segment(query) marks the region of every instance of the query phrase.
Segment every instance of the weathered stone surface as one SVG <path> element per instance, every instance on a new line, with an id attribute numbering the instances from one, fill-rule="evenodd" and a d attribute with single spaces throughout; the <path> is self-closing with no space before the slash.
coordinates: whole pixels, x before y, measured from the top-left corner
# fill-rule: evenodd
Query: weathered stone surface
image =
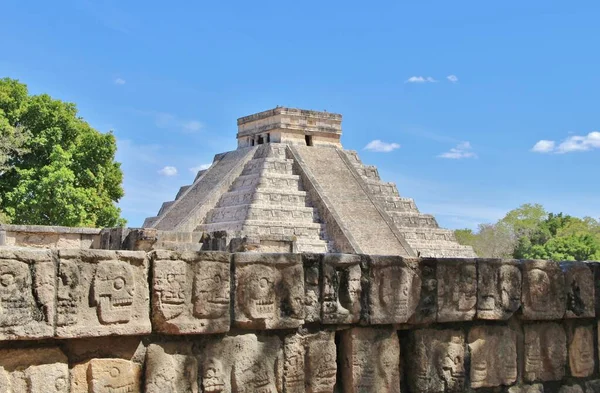
<path id="1" fill-rule="evenodd" d="M 191 343 L 163 343 L 149 345 L 147 352 L 145 375 L 145 393 L 177 393 L 181 392 L 190 393 L 198 393 L 198 363 L 196 358 L 192 354 L 192 347 Z"/>
<path id="2" fill-rule="evenodd" d="M 63 350 L 69 359 L 70 364 L 85 362 L 94 358 L 120 358 L 133 361 L 142 364 L 145 358 L 146 348 L 144 345 L 142 336 L 121 336 L 117 339 L 110 336 L 102 336 L 100 337 L 94 337 L 66 340 L 61 342 Z"/>
<path id="3" fill-rule="evenodd" d="M 585 389 L 585 393 L 600 393 L 600 380 L 590 380 L 592 381 L 587 381 L 584 383 Z"/>
<path id="4" fill-rule="evenodd" d="M 253 334 L 246 334 L 237 336 L 231 336 L 220 339 L 208 339 L 201 343 L 199 350 L 199 362 L 200 388 L 203 393 L 215 392 L 224 393 L 242 393 L 251 392 L 278 393 L 282 392 L 283 357 L 281 340 L 275 336 L 257 336 Z"/>
<path id="5" fill-rule="evenodd" d="M 517 361 L 516 332 L 508 327 L 500 326 L 475 326 L 469 332 L 468 339 L 471 358 L 470 379 L 472 388 L 489 387 L 512 384 L 517 379 Z"/>
<path id="6" fill-rule="evenodd" d="M 479 319 L 500 320 L 507 320 L 514 312 L 518 310 L 521 304 L 521 296 L 522 276 L 517 261 L 487 260 L 478 260 L 478 289 L 477 316 Z"/>
<path id="7" fill-rule="evenodd" d="M 149 313 L 148 262 L 145 252 L 93 250 L 59 250 L 60 262 L 58 268 L 59 283 L 58 290 L 57 319 L 56 335 L 61 338 L 102 336 L 103 335 L 132 335 L 149 333 L 151 329 Z"/>
<path id="8" fill-rule="evenodd" d="M 438 307 L 438 311 L 437 318 L 438 322 L 463 321 L 473 319 L 476 313 L 477 293 L 477 269 L 476 264 L 469 260 L 442 259 L 438 260 L 437 271 Z"/>
<path id="9" fill-rule="evenodd" d="M 156 251 L 151 254 L 153 266 L 152 319 L 154 329 L 159 332 L 171 334 L 191 334 L 228 332 L 230 325 L 230 269 L 229 254 L 220 252 L 186 252 L 182 253 L 163 251 Z"/>
<path id="10" fill-rule="evenodd" d="M 581 325 L 579 326 L 568 326 L 567 329 L 569 364 L 571 375 L 575 377 L 589 377 L 594 371 L 595 366 L 594 355 L 594 338 L 593 327 L 590 325 Z"/>
<path id="11" fill-rule="evenodd" d="M 421 259 L 419 262 L 419 267 L 421 279 L 421 292 L 418 305 L 414 315 L 409 321 L 411 324 L 424 324 L 436 322 L 437 317 L 437 306 L 438 302 L 437 293 L 437 261 L 433 259 Z"/>
<path id="12" fill-rule="evenodd" d="M 333 332 L 322 331 L 314 334 L 297 334 L 286 337 L 284 344 L 283 386 L 286 393 L 333 393 L 336 382 L 337 370 L 335 336 Z"/>
<path id="13" fill-rule="evenodd" d="M 362 292 L 360 256 L 347 254 L 325 254 L 322 266 L 322 286 L 321 290 L 322 298 L 322 308 L 321 319 L 323 324 L 343 324 L 356 323 L 360 320 L 361 312 L 361 298 Z"/>
<path id="14" fill-rule="evenodd" d="M 580 385 L 573 385 L 569 386 L 565 385 L 563 387 L 562 385 L 558 391 L 558 393 L 584 393 L 584 392 Z"/>
<path id="15" fill-rule="evenodd" d="M 567 358 L 566 337 L 565 332 L 562 326 L 556 323 L 539 323 L 541 324 L 524 325 L 524 338 L 525 342 L 524 353 L 524 379 L 529 382 L 540 381 L 552 381 L 561 380 L 565 374 L 565 367 Z"/>
<path id="16" fill-rule="evenodd" d="M 522 293 L 523 319 L 536 320 L 560 319 L 564 316 L 566 309 L 564 276 L 558 262 L 534 260 L 536 261 L 523 261 L 523 282 Z"/>
<path id="17" fill-rule="evenodd" d="M 544 388 L 542 384 L 534 384 L 530 385 L 523 385 L 510 387 L 508 390 L 508 393 L 544 393 Z"/>
<path id="18" fill-rule="evenodd" d="M 0 350 L 0 392 L 13 393 L 69 393 L 69 372 L 67 358 L 58 348 L 37 348 L 35 349 L 8 349 Z"/>
<path id="19" fill-rule="evenodd" d="M 141 393 L 141 379 L 142 367 L 136 363 L 122 359 L 93 359 L 89 361 L 87 373 L 89 393 L 109 393 L 122 392 Z"/>
<path id="20" fill-rule="evenodd" d="M 406 323 L 414 314 L 419 302 L 421 291 L 421 280 L 418 268 L 418 260 L 391 256 L 374 256 L 369 259 L 369 295 L 368 299 L 369 319 L 370 324 L 391 324 Z"/>
<path id="21" fill-rule="evenodd" d="M 564 272 L 566 299 L 566 309 L 565 318 L 587 318 L 595 316 L 594 292 L 594 282 L 593 271 L 587 263 L 581 262 L 566 262 L 560 264 Z"/>
<path id="22" fill-rule="evenodd" d="M 400 372 L 399 368 L 400 354 L 400 346 L 396 331 L 388 329 L 352 328 L 341 333 L 341 377 L 343 381 L 343 393 L 365 393 L 369 392 L 388 393 L 400 393 Z"/>
<path id="23" fill-rule="evenodd" d="M 46 250 L 38 250 L 11 248 L 0 248 L 0 340 L 31 339 L 37 338 L 52 337 L 54 333 L 55 301 L 56 289 L 55 285 L 56 277 L 55 267 L 50 252 Z"/>
<path id="24" fill-rule="evenodd" d="M 259 254 L 258 253 L 239 253 L 234 255 L 236 288 L 235 311 L 235 322 L 237 326 L 245 328 L 264 329 L 294 328 L 300 326 L 304 320 L 304 277 L 302 261 L 300 254 Z"/>
<path id="25" fill-rule="evenodd" d="M 409 370 L 408 379 L 412 391 L 425 393 L 446 392 L 463 392 L 465 385 L 465 366 L 464 362 L 465 352 L 465 338 L 463 332 L 456 330 L 444 330 L 424 329 L 411 331 L 411 345 L 408 363 Z"/>
<path id="26" fill-rule="evenodd" d="M 303 254 L 304 276 L 305 304 L 305 323 L 320 322 L 321 306 L 320 300 L 321 294 L 319 282 L 322 258 L 322 254 Z"/>

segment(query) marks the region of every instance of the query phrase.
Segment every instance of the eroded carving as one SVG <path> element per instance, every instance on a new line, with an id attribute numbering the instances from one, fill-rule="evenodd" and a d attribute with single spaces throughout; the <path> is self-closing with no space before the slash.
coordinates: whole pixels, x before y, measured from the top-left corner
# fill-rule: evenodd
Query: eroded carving
<path id="1" fill-rule="evenodd" d="M 66 356 L 57 348 L 42 348 L 38 349 L 0 350 L 0 391 L 10 393 L 69 393 L 69 370 Z"/>
<path id="2" fill-rule="evenodd" d="M 476 266 L 473 262 L 457 260 L 440 260 L 437 267 L 438 303 L 438 314 L 437 318 L 439 322 L 471 320 L 475 314 L 475 307 L 477 300 L 477 273 Z"/>
<path id="3" fill-rule="evenodd" d="M 594 371 L 595 364 L 594 359 L 594 344 L 593 331 L 591 326 L 576 326 L 576 327 L 569 329 L 569 363 L 571 375 L 575 377 L 589 377 Z"/>
<path id="4" fill-rule="evenodd" d="M 297 254 L 267 254 L 241 253 L 235 255 L 236 299 L 235 308 L 235 319 L 238 326 L 246 328 L 256 328 L 269 329 L 298 327 L 304 322 L 304 277 L 301 256 Z"/>
<path id="5" fill-rule="evenodd" d="M 196 358 L 192 355 L 190 343 L 163 343 L 149 345 L 146 356 L 146 393 L 177 393 L 181 392 L 190 393 L 198 393 L 197 374 L 198 366 Z M 206 390 L 204 391 L 215 392 L 215 390 Z"/>
<path id="6" fill-rule="evenodd" d="M 561 325 L 554 323 L 542 323 L 544 324 L 527 325 L 524 327 L 525 335 L 525 346 L 524 350 L 525 364 L 525 380 L 530 382 L 537 381 L 552 381 L 562 379 L 564 375 L 567 355 L 565 331 Z"/>
<path id="7" fill-rule="evenodd" d="M 478 263 L 479 274 L 478 275 L 478 291 L 477 314 L 478 318 L 483 319 L 499 319 L 504 320 L 509 318 L 520 307 L 521 301 L 521 286 L 522 284 L 521 273 L 516 263 L 508 261 L 503 261 L 483 260 Z"/>
<path id="8" fill-rule="evenodd" d="M 360 258 L 358 255 L 326 254 L 324 258 L 322 270 L 323 281 L 321 293 L 322 293 L 322 308 L 321 319 L 323 323 L 328 324 L 341 323 L 339 324 L 352 323 L 357 323 L 360 319 L 361 307 L 361 296 L 362 292 Z"/>
<path id="9" fill-rule="evenodd" d="M 431 323 L 436 321 L 437 315 L 437 263 L 435 260 L 427 259 L 421 259 L 419 262 L 419 266 L 421 282 L 421 292 L 418 304 L 415 313 L 409 322 L 417 324 L 426 323 Z"/>
<path id="10" fill-rule="evenodd" d="M 312 322 L 319 322 L 320 320 L 321 309 L 319 281 L 321 264 L 321 255 L 317 254 L 303 254 L 302 258 L 303 260 L 305 279 L 304 285 L 305 293 L 305 322 L 309 323 Z"/>
<path id="11" fill-rule="evenodd" d="M 57 326 L 73 325 L 77 322 L 78 306 L 82 296 L 81 274 L 76 263 L 72 261 L 61 261 L 59 265 L 59 269 L 57 295 Z"/>
<path id="12" fill-rule="evenodd" d="M 225 263 L 210 263 L 198 264 L 195 270 L 193 292 L 193 313 L 197 318 L 206 319 L 221 319 L 225 318 L 229 321 L 230 293 L 230 277 L 229 262 Z"/>
<path id="13" fill-rule="evenodd" d="M 489 387 L 512 384 L 517 379 L 517 362 L 516 333 L 508 327 L 496 326 L 477 326 L 470 330 L 468 339 L 471 356 L 471 370 L 470 379 L 472 388 Z"/>
<path id="14" fill-rule="evenodd" d="M 298 334 L 287 337 L 284 344 L 284 357 L 283 380 L 285 392 L 312 393 L 332 393 L 336 382 L 337 367 L 336 360 L 336 349 L 333 332 L 324 331 L 314 334 Z"/>
<path id="15" fill-rule="evenodd" d="M 566 309 L 565 318 L 586 318 L 595 316 L 594 293 L 594 282 L 593 273 L 587 263 L 579 262 L 566 262 L 561 264 L 561 268 L 563 269 L 565 278 L 566 304 Z"/>
<path id="16" fill-rule="evenodd" d="M 524 270 L 523 286 L 522 293 L 523 315 L 524 319 L 536 319 L 540 320 L 551 319 L 559 319 L 564 316 L 566 307 L 564 288 L 564 277 L 559 265 L 557 262 L 547 261 L 527 261 L 523 264 Z"/>
<path id="17" fill-rule="evenodd" d="M 399 368 L 400 354 L 400 348 L 397 333 L 393 330 L 379 329 L 353 328 L 343 332 L 341 341 L 342 373 L 344 393 L 374 392 L 389 393 L 400 393 L 400 372 Z"/>
<path id="18" fill-rule="evenodd" d="M 91 388 L 90 393 L 120 393 L 124 392 L 141 393 L 141 366 L 133 362 L 122 359 L 92 359 L 89 363 L 89 369 L 88 374 L 91 381 Z"/>
<path id="19" fill-rule="evenodd" d="M 111 324 L 114 323 L 125 323 L 129 322 L 132 314 L 135 288 L 132 266 L 122 261 L 101 261 L 98 266 L 94 280 L 93 293 L 93 297 L 97 307 L 98 317 L 101 323 Z"/>
<path id="20" fill-rule="evenodd" d="M 438 330 L 426 329 L 424 330 L 417 330 L 411 333 L 411 349 L 409 381 L 413 390 L 425 393 L 442 392 L 464 392 L 465 373 L 464 358 L 464 336 L 462 332 L 450 330 Z"/>
<path id="21" fill-rule="evenodd" d="M 14 326 L 28 323 L 32 321 L 33 315 L 34 300 L 32 290 L 32 281 L 28 263 L 15 260 L 11 261 L 3 260 L 0 263 L 0 327 Z"/>

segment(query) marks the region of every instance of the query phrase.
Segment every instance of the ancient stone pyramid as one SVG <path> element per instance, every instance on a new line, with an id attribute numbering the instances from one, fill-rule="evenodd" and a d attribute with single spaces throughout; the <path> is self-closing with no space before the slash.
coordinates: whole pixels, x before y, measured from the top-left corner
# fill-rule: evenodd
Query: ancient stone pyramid
<path id="1" fill-rule="evenodd" d="M 340 142 L 342 115 L 332 113 L 279 107 L 238 119 L 237 150 L 216 155 L 212 164 L 208 169 L 200 171 L 192 185 L 181 187 L 174 201 L 164 202 L 156 217 L 147 218 L 143 226 L 163 231 L 222 234 L 228 239 L 241 238 L 254 245 L 256 251 L 330 252 L 384 254 L 437 257 L 475 257 L 472 248 L 458 244 L 452 231 L 440 228 L 432 215 L 420 213 L 413 199 L 400 196 L 395 184 L 381 181 L 376 167 L 362 164 L 356 151 L 344 150 Z"/>

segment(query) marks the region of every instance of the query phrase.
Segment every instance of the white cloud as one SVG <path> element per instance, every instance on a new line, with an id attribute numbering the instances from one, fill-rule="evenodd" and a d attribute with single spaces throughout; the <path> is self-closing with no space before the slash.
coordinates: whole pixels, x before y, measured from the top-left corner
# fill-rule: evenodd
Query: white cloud
<path id="1" fill-rule="evenodd" d="M 411 77 L 404 82 L 407 83 L 430 83 L 437 82 L 434 78 L 430 77 L 417 76 L 413 76 Z"/>
<path id="2" fill-rule="evenodd" d="M 212 164 L 201 164 L 201 165 L 194 167 L 189 168 L 189 171 L 195 174 L 199 171 L 202 170 L 208 169 L 211 165 Z"/>
<path id="3" fill-rule="evenodd" d="M 541 153 L 548 153 L 553 151 L 555 147 L 555 142 L 550 140 L 540 140 L 535 144 L 531 150 L 531 151 Z"/>
<path id="4" fill-rule="evenodd" d="M 439 158 L 454 159 L 477 158 L 477 156 L 472 150 L 471 144 L 467 141 L 458 144 L 456 147 L 452 148 L 447 152 L 443 153 L 438 156 Z"/>
<path id="5" fill-rule="evenodd" d="M 458 77 L 457 76 L 452 74 L 453 75 L 448 75 L 447 78 L 450 82 L 455 83 L 459 82 L 458 81 Z"/>
<path id="6" fill-rule="evenodd" d="M 383 142 L 380 140 L 374 140 L 370 142 L 364 147 L 364 150 L 367 150 L 375 152 L 390 152 L 396 149 L 400 148 L 400 144 Z"/>
<path id="7" fill-rule="evenodd" d="M 174 115 L 170 113 L 160 112 L 138 112 L 140 113 L 154 117 L 155 125 L 159 128 L 178 128 L 187 133 L 194 133 L 200 131 L 204 125 L 200 121 L 196 120 L 183 120 Z"/>
<path id="8" fill-rule="evenodd" d="M 124 79 L 120 78 L 116 78 L 114 81 L 115 84 L 118 85 L 123 85 L 127 82 Z"/>
<path id="9" fill-rule="evenodd" d="M 172 166 L 166 166 L 157 172 L 160 173 L 158 174 L 165 176 L 173 176 L 177 175 L 178 172 L 176 167 Z"/>
<path id="10" fill-rule="evenodd" d="M 593 131 L 584 136 L 577 136 L 579 135 L 570 136 L 557 145 L 555 141 L 547 140 L 541 140 L 536 143 L 531 150 L 534 152 L 543 153 L 556 153 L 561 154 L 573 152 L 586 151 L 596 149 L 600 149 L 600 131 Z"/>
<path id="11" fill-rule="evenodd" d="M 191 121 L 186 121 L 181 124 L 182 128 L 186 131 L 191 132 L 195 132 L 199 131 L 202 127 L 202 123 L 196 120 L 189 120 Z"/>

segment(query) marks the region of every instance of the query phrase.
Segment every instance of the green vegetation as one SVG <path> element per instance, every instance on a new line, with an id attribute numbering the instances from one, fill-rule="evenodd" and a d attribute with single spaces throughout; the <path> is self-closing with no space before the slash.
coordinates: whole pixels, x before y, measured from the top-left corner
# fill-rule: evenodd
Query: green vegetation
<path id="1" fill-rule="evenodd" d="M 119 163 L 115 162 L 116 140 L 112 133 L 104 134 L 99 132 L 78 116 L 75 105 L 54 99 L 47 95 L 29 95 L 26 85 L 12 79 L 0 79 L 0 221 L 23 224 L 101 227 L 120 226 L 126 223 L 120 216 L 120 210 L 115 204 L 124 194 L 121 184 L 123 175 Z"/>
<path id="2" fill-rule="evenodd" d="M 520 207 L 509 212 L 505 217 L 494 224 L 482 224 L 476 232 L 469 229 L 456 230 L 455 234 L 459 243 L 472 246 L 477 254 L 482 257 L 532 259 L 544 259 L 560 261 L 565 260 L 600 260 L 600 221 L 590 217 L 579 218 L 568 215 L 549 213 L 539 204 L 525 204 Z"/>

